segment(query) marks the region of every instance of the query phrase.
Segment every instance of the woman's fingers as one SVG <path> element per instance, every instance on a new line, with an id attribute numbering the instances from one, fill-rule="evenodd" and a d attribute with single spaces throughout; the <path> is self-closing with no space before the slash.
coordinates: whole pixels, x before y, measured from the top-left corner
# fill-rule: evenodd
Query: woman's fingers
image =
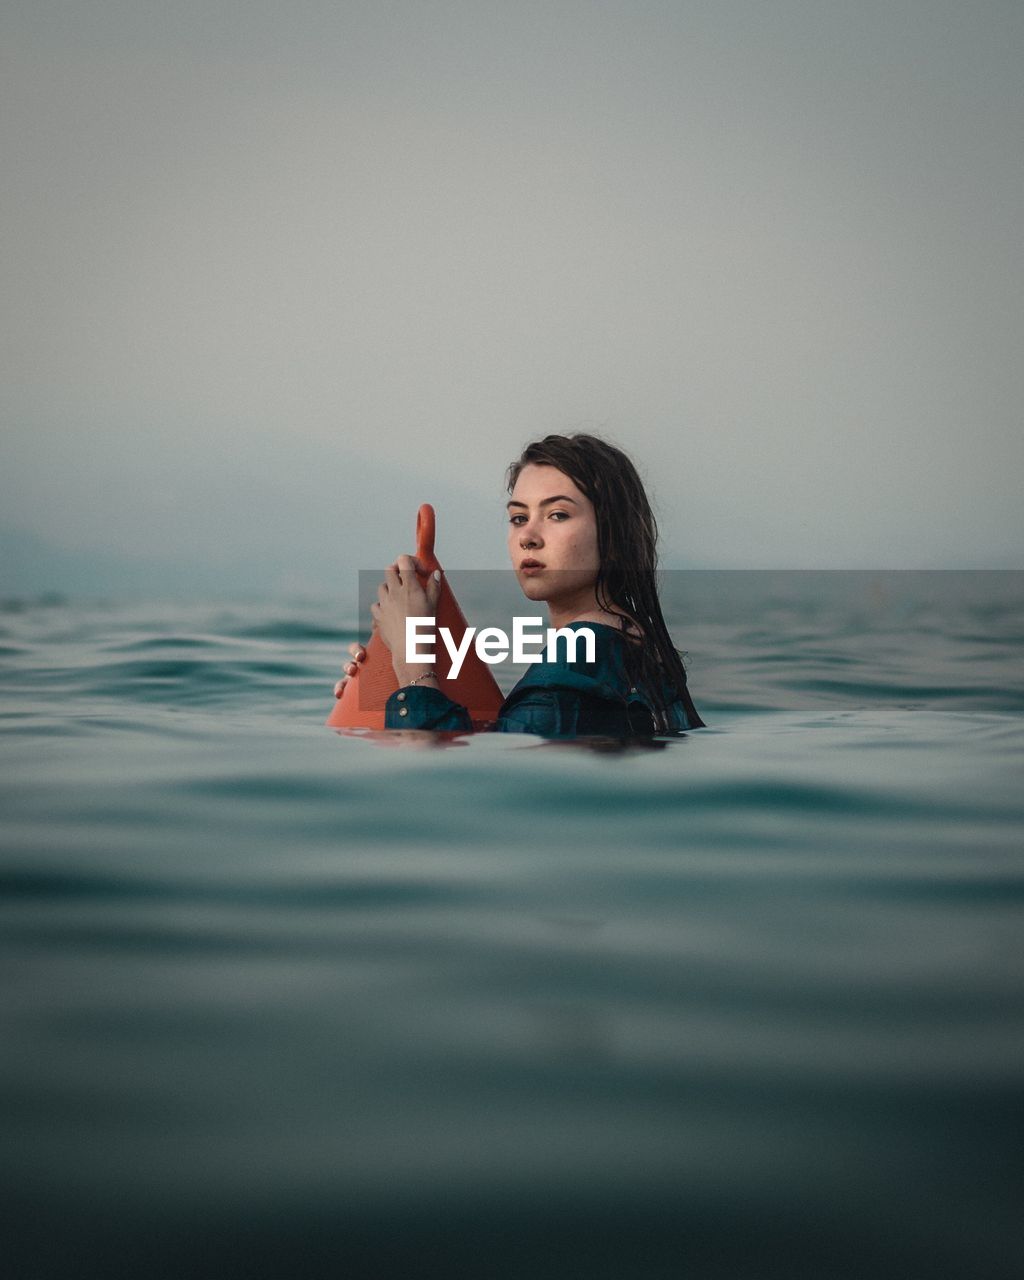
<path id="1" fill-rule="evenodd" d="M 352 659 L 342 664 L 346 675 L 335 683 L 334 690 L 334 697 L 341 698 L 347 679 L 354 676 L 358 673 L 360 663 L 365 660 L 367 652 L 365 646 L 358 642 L 353 642 L 348 647 L 348 651 L 352 655 Z"/>
<path id="2" fill-rule="evenodd" d="M 398 586 L 404 583 L 408 575 L 423 572 L 423 567 L 414 555 L 406 554 L 397 556 L 394 562 L 385 569 L 386 586 Z"/>

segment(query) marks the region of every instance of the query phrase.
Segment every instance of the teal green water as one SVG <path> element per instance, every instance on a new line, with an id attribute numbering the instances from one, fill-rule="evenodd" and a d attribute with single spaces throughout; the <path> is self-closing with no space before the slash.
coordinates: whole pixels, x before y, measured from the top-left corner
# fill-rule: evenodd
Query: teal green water
<path id="1" fill-rule="evenodd" d="M 672 623 L 707 730 L 639 747 L 563 744 L 504 734 L 379 746 L 324 729 L 343 648 L 358 633 L 325 602 L 228 606 L 9 605 L 0 616 L 2 751 L 0 1161 L 10 1275 L 626 1277 L 1005 1277 L 1020 1275 L 1024 1018 L 1024 574 L 709 576 L 692 589 L 688 621 Z"/>

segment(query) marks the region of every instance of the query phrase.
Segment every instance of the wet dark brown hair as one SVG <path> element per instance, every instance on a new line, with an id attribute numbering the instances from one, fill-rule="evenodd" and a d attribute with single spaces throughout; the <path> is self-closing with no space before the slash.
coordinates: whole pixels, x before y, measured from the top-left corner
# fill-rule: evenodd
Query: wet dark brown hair
<path id="1" fill-rule="evenodd" d="M 519 458 L 507 468 L 507 490 L 511 494 L 524 465 L 550 465 L 570 477 L 595 508 L 600 566 L 594 587 L 599 607 L 621 616 L 620 626 L 625 634 L 629 627 L 628 613 L 645 633 L 642 644 L 625 643 L 627 673 L 632 685 L 645 685 L 654 698 L 658 732 L 667 726 L 667 706 L 662 694 L 663 679 L 676 691 L 694 728 L 703 726 L 689 695 L 681 654 L 673 645 L 662 613 L 656 582 L 658 530 L 656 520 L 642 482 L 632 461 L 617 447 L 591 434 L 577 433 L 569 436 L 551 435 L 526 446 Z"/>

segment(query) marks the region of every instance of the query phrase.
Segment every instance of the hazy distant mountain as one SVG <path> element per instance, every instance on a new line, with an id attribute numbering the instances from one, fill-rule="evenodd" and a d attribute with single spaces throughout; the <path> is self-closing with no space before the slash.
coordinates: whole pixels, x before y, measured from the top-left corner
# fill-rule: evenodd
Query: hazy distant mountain
<path id="1" fill-rule="evenodd" d="M 475 493 L 436 476 L 425 479 L 406 467 L 353 458 L 346 473 L 336 474 L 333 467 L 312 468 L 308 460 L 300 472 L 278 477 L 267 471 L 228 485 L 200 475 L 194 485 L 180 487 L 174 513 L 111 509 L 105 544 L 95 549 L 75 544 L 82 518 L 55 505 L 42 534 L 10 524 L 0 525 L 0 595 L 34 598 L 53 591 L 71 596 L 125 599 L 266 597 L 293 594 L 355 597 L 358 571 L 384 567 L 401 553 L 415 551 L 416 514 L 424 501 L 435 506 L 437 524 L 436 551 L 445 567 L 506 569 L 504 496 L 498 484 L 493 493 Z M 99 542 L 92 519 L 92 541 Z"/>
<path id="2" fill-rule="evenodd" d="M 246 595 L 260 585 L 245 566 L 238 566 L 234 577 L 225 574 L 222 568 L 200 563 L 188 563 L 176 560 L 136 559 L 110 552 L 94 552 L 60 547 L 33 533 L 0 525 L 0 596 L 32 599 L 54 593 L 73 597 L 125 599 L 216 595 L 233 586 Z"/>

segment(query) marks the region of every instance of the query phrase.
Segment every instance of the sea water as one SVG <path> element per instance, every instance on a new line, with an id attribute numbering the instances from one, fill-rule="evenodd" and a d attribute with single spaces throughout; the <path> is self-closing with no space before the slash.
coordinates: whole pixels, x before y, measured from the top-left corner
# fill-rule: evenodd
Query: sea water
<path id="1" fill-rule="evenodd" d="M 872 574 L 696 575 L 670 621 L 706 728 L 674 740 L 564 744 L 521 735 L 344 737 L 323 727 L 347 645 L 366 630 L 334 600 L 175 605 L 9 600 L 0 615 L 2 673 L 0 1123 L 5 1273 L 14 1276 L 876 1277 L 1011 1277 L 1022 1273 L 1024 1010 L 1024 573 Z M 506 692 L 518 673 L 496 670 Z"/>

